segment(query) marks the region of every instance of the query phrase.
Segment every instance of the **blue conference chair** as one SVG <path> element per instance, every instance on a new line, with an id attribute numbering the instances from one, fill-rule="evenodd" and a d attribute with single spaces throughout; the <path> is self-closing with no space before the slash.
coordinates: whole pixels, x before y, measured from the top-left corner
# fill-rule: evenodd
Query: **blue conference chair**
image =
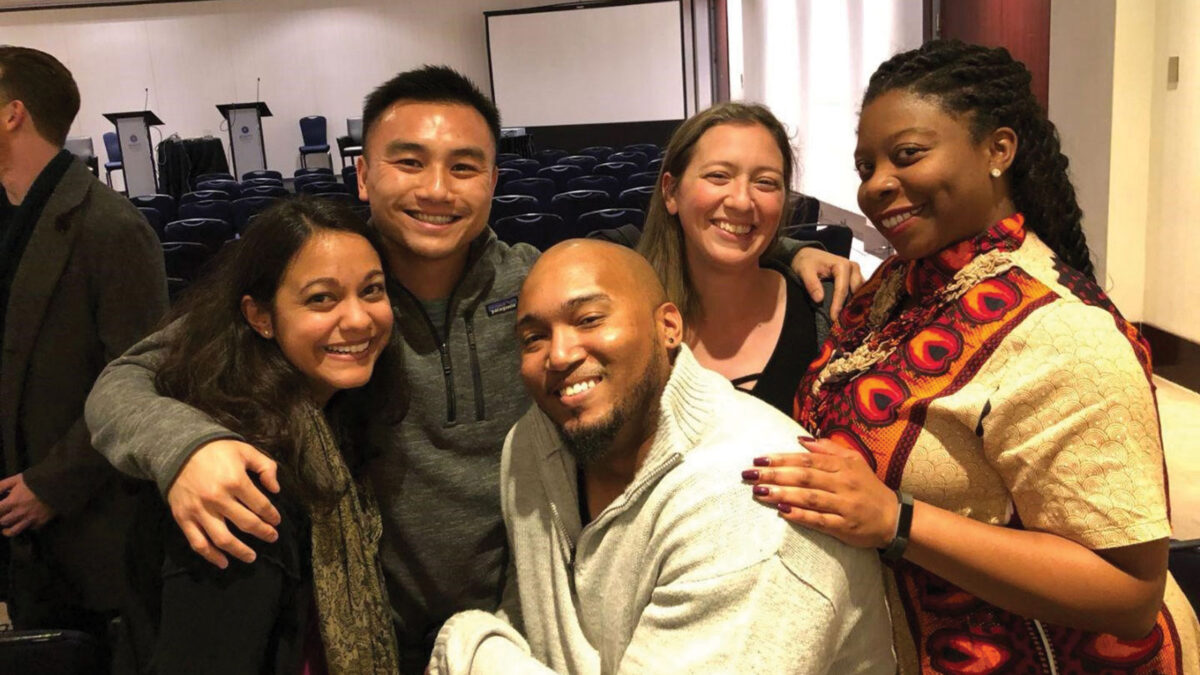
<path id="1" fill-rule="evenodd" d="M 129 198 L 134 205 L 140 208 L 150 208 L 159 212 L 163 218 L 163 222 L 169 222 L 176 219 L 177 210 L 176 201 L 171 195 L 163 194 L 156 194 L 152 195 L 142 195 Z"/>
<path id="2" fill-rule="evenodd" d="M 233 208 L 231 202 L 226 200 L 202 200 L 181 204 L 178 211 L 178 216 L 180 220 L 192 219 L 197 218 L 222 220 L 228 223 L 233 221 Z"/>
<path id="3" fill-rule="evenodd" d="M 538 199 L 541 211 L 548 211 L 553 197 L 557 192 L 553 181 L 546 178 L 523 178 L 510 181 L 503 186 L 503 194 L 520 194 L 531 195 Z"/>
<path id="4" fill-rule="evenodd" d="M 492 224 L 501 219 L 511 216 L 538 212 L 541 207 L 537 198 L 531 195 L 519 194 L 493 196 L 489 220 Z"/>
<path id="5" fill-rule="evenodd" d="M 584 213 L 578 216 L 576 231 L 585 235 L 598 230 L 619 228 L 624 225 L 633 225 L 640 229 L 644 223 L 645 215 L 642 211 L 636 209 L 622 208 L 608 208 Z"/>
<path id="6" fill-rule="evenodd" d="M 661 152 L 661 150 L 658 145 L 651 143 L 636 143 L 634 144 L 626 145 L 622 150 L 626 152 L 641 152 L 648 158 L 655 158 L 659 156 Z"/>
<path id="7" fill-rule="evenodd" d="M 637 151 L 621 151 L 609 155 L 605 162 L 630 162 L 637 166 L 639 171 L 645 168 L 648 162 L 648 157 L 644 153 Z"/>
<path id="8" fill-rule="evenodd" d="M 553 148 L 547 148 L 534 153 L 534 158 L 538 160 L 544 166 L 549 166 L 558 163 L 558 160 L 570 154 L 564 150 Z"/>
<path id="9" fill-rule="evenodd" d="M 556 163 L 562 165 L 574 165 L 582 167 L 586 173 L 591 173 L 591 170 L 601 161 L 597 158 L 589 155 L 576 154 L 578 155 L 571 155 L 560 158 Z"/>
<path id="10" fill-rule="evenodd" d="M 283 177 L 282 173 L 276 170 L 263 169 L 245 172 L 242 176 L 243 181 L 247 181 L 253 179 L 269 178 L 277 180 L 282 183 Z"/>
<path id="11" fill-rule="evenodd" d="M 608 175 L 615 176 L 623 184 L 628 177 L 632 174 L 639 171 L 638 166 L 630 162 L 608 162 L 596 165 L 591 172 L 597 175 Z"/>
<path id="12" fill-rule="evenodd" d="M 598 162 L 604 160 L 615 151 L 613 147 L 609 146 L 597 145 L 599 146 L 591 146 L 580 149 L 576 154 L 579 155 L 585 155 L 594 157 Z"/>
<path id="13" fill-rule="evenodd" d="M 307 155 L 312 154 L 325 154 L 329 152 L 330 147 L 327 141 L 327 132 L 326 117 L 319 116 L 307 116 L 300 119 L 299 123 L 302 135 L 303 143 L 299 148 L 299 152 L 302 166 L 307 168 Z"/>
<path id="14" fill-rule="evenodd" d="M 658 172 L 644 171 L 630 174 L 623 183 L 623 188 L 626 189 L 634 187 L 653 186 L 658 182 Z"/>
<path id="15" fill-rule="evenodd" d="M 197 186 L 201 183 L 218 180 L 235 180 L 231 174 L 226 172 L 214 172 L 210 173 L 201 174 L 195 177 L 194 181 Z"/>
<path id="16" fill-rule="evenodd" d="M 106 172 L 106 179 L 107 183 L 111 188 L 112 184 L 111 175 L 113 171 L 119 170 L 123 172 L 123 158 L 118 136 L 116 132 L 107 132 L 103 134 L 103 140 L 108 158 L 104 165 Z"/>
<path id="17" fill-rule="evenodd" d="M 588 175 L 574 178 L 568 181 L 567 185 L 564 191 L 575 190 L 601 190 L 609 194 L 610 198 L 615 202 L 621 189 L 620 181 L 614 176 L 596 175 Z"/>
<path id="18" fill-rule="evenodd" d="M 235 230 L 239 235 L 245 232 L 246 227 L 252 217 L 275 203 L 277 199 L 272 197 L 260 196 L 248 196 L 232 201 L 233 215 L 232 224 Z"/>
<path id="19" fill-rule="evenodd" d="M 536 174 L 537 177 L 548 178 L 555 182 L 556 192 L 560 192 L 568 190 L 567 184 L 570 179 L 583 175 L 587 172 L 581 167 L 576 165 L 554 165 L 540 168 Z"/>
<path id="20" fill-rule="evenodd" d="M 212 252 L 205 244 L 193 242 L 163 242 L 162 246 L 167 277 L 181 279 L 189 282 L 198 277 L 206 262 L 210 259 Z"/>
<path id="21" fill-rule="evenodd" d="M 138 209 L 146 219 L 149 224 L 155 232 L 161 242 L 163 238 L 163 229 L 166 221 L 162 213 L 156 209 L 147 207 L 138 207 Z"/>
<path id="22" fill-rule="evenodd" d="M 245 187 L 242 192 L 243 198 L 248 197 L 266 197 L 281 198 L 289 196 L 291 192 L 281 185 L 254 185 L 256 186 Z"/>
<path id="23" fill-rule="evenodd" d="M 499 164 L 500 168 L 514 169 L 520 171 L 527 178 L 535 177 L 538 171 L 541 167 L 540 163 L 536 160 L 530 159 L 519 158 L 517 159 L 509 160 Z"/>
<path id="24" fill-rule="evenodd" d="M 521 155 L 517 153 L 507 152 L 502 152 L 497 154 L 496 159 L 496 164 L 500 165 L 506 162 L 515 160 L 522 159 Z"/>
<path id="25" fill-rule="evenodd" d="M 322 194 L 339 193 L 349 196 L 345 189 L 345 186 L 339 182 L 332 180 L 317 180 L 313 181 L 306 181 L 303 183 L 297 182 L 297 188 L 298 192 L 306 194 Z"/>
<path id="26" fill-rule="evenodd" d="M 235 233 L 233 225 L 227 220 L 200 217 L 177 220 L 167 224 L 164 228 L 164 241 L 171 242 L 191 242 L 205 245 L 213 252 L 217 251 L 225 241 L 233 237 Z"/>
<path id="27" fill-rule="evenodd" d="M 586 235 L 586 232 L 580 233 L 576 222 L 581 214 L 610 207 L 612 201 L 607 192 L 599 190 L 575 190 L 558 194 L 553 197 L 551 203 L 551 211 L 563 219 L 564 224 L 557 237 L 548 242 L 551 245 L 565 239 Z"/>
<path id="28" fill-rule="evenodd" d="M 302 167 L 302 168 L 295 170 L 293 176 L 297 178 L 302 176 L 316 174 L 322 174 L 333 175 L 332 169 L 327 167 Z"/>
<path id="29" fill-rule="evenodd" d="M 646 164 L 645 169 L 647 171 L 656 172 L 656 173 L 660 171 L 662 163 L 662 158 L 660 157 L 651 160 Z"/>
<path id="30" fill-rule="evenodd" d="M 181 205 L 198 201 L 212 200 L 221 201 L 229 201 L 231 197 L 229 193 L 219 190 L 197 190 L 199 191 L 189 192 L 184 194 L 180 197 L 179 204 Z"/>
<path id="31" fill-rule="evenodd" d="M 517 180 L 525 177 L 523 173 L 520 170 L 511 168 L 498 168 L 497 173 L 498 173 L 497 188 L 512 180 Z"/>
<path id="32" fill-rule="evenodd" d="M 240 197 L 242 188 L 240 183 L 232 179 L 212 179 L 197 183 L 196 188 L 197 191 L 212 190 L 219 190 L 228 194 L 230 199 L 236 199 Z"/>
<path id="33" fill-rule="evenodd" d="M 240 186 L 242 190 L 253 187 L 261 186 L 265 185 L 283 187 L 284 183 L 281 179 L 270 177 L 260 177 L 258 178 L 253 178 L 245 179 L 241 182 Z"/>
<path id="34" fill-rule="evenodd" d="M 546 213 L 529 213 L 504 217 L 494 223 L 493 229 L 501 240 L 511 245 L 519 243 L 525 243 L 541 250 L 548 248 L 550 240 L 555 237 L 563 229 L 563 221 L 558 215 Z"/>
<path id="35" fill-rule="evenodd" d="M 619 207 L 626 208 L 632 208 L 648 212 L 650 201 L 656 188 L 653 186 L 645 186 L 626 189 L 619 193 L 617 201 Z"/>

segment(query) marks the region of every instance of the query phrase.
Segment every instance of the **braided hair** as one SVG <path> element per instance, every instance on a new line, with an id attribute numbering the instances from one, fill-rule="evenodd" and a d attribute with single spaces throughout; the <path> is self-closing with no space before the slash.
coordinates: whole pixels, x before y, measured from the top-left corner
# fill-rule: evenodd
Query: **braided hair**
<path id="1" fill-rule="evenodd" d="M 1051 248 L 1059 259 L 1094 281 L 1094 270 L 1081 225 L 1082 215 L 1073 186 L 1068 176 L 1068 159 L 1062 152 L 1058 132 L 1032 93 L 1030 72 L 1005 49 L 966 44 L 956 40 L 933 40 L 914 50 L 895 55 L 879 67 L 871 77 L 862 103 L 864 107 L 886 92 L 900 90 L 936 99 L 943 109 L 955 114 L 970 114 L 971 136 L 977 143 L 990 132 L 1000 127 L 1010 127 L 1018 138 L 1018 150 L 1008 171 L 1013 202 L 1026 217 L 1027 226 Z"/>

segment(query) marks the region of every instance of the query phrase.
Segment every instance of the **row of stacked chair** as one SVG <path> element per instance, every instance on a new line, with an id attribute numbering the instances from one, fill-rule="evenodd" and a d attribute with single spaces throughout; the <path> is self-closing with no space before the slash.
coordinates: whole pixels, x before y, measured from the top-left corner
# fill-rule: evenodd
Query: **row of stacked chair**
<path id="1" fill-rule="evenodd" d="M 499 174 L 496 192 L 492 205 L 490 224 L 501 239 L 509 243 L 524 242 L 543 249 L 568 238 L 584 237 L 598 230 L 619 228 L 624 225 L 642 226 L 661 163 L 661 152 L 655 144 L 644 143 L 617 148 L 606 146 L 591 146 L 572 153 L 557 149 L 546 149 L 533 153 L 532 158 L 503 153 L 497 157 Z"/>
<path id="2" fill-rule="evenodd" d="M 171 195 L 161 194 L 132 197 L 131 201 L 138 207 L 160 238 L 172 298 L 198 276 L 205 265 L 222 246 L 240 237 L 255 216 L 278 200 L 294 194 L 284 186 L 282 173 L 271 170 L 246 172 L 240 182 L 228 174 L 207 174 L 196 177 L 194 191 L 184 194 L 177 202 Z M 299 169 L 293 181 L 297 192 L 351 204 L 360 217 L 367 218 L 367 206 L 357 201 L 357 177 L 352 166 L 343 171 L 343 184 L 327 168 Z"/>

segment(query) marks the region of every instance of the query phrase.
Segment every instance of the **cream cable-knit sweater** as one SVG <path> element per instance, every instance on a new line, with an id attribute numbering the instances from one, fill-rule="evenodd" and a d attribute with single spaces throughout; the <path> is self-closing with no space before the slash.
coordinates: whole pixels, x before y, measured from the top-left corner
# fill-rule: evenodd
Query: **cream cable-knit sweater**
<path id="1" fill-rule="evenodd" d="M 502 503 L 512 556 L 503 605 L 496 615 L 474 610 L 457 614 L 441 628 L 431 662 L 431 673 L 769 673 L 892 674 L 895 667 L 880 565 L 874 550 L 853 549 L 826 535 L 789 525 L 772 509 L 755 502 L 739 474 L 759 454 L 794 451 L 800 427 L 770 406 L 735 390 L 724 377 L 700 367 L 686 346 L 681 348 L 664 392 L 656 436 L 646 459 L 631 485 L 591 523 L 581 528 L 574 458 L 564 449 L 554 425 L 535 406 L 514 426 L 505 442 L 501 478 Z"/>

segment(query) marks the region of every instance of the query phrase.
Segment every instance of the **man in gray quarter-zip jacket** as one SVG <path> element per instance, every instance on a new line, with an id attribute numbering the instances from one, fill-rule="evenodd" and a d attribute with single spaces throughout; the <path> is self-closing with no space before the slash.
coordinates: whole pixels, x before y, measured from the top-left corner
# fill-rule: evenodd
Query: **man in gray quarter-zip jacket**
<path id="1" fill-rule="evenodd" d="M 451 613 L 469 608 L 495 608 L 507 553 L 498 490 L 500 451 L 504 435 L 529 404 L 518 377 L 513 321 L 517 290 L 539 252 L 527 245 L 504 245 L 486 226 L 497 175 L 495 161 L 500 119 L 494 106 L 468 79 L 447 68 L 429 66 L 400 74 L 368 95 L 364 105 L 364 155 L 358 159 L 359 192 L 370 203 L 372 221 L 388 243 L 392 298 L 402 339 L 405 411 L 392 426 L 372 430 L 376 453 L 368 468 L 384 520 L 381 556 L 406 673 L 422 671 L 438 627 Z M 87 418 L 95 446 L 123 472 L 156 480 L 193 549 L 216 565 L 228 564 L 225 552 L 247 562 L 254 556 L 225 523 L 259 538 L 271 539 L 280 516 L 245 473 L 255 472 L 268 489 L 278 490 L 272 461 L 188 405 L 158 396 L 152 379 L 162 338 L 156 335 L 136 346 L 103 373 L 88 401 Z"/>
<path id="2" fill-rule="evenodd" d="M 438 635 L 430 665 L 436 675 L 555 672 L 576 674 L 687 673 L 892 674 L 896 668 L 877 552 L 851 547 L 823 533 L 790 525 L 772 507 L 754 502 L 739 473 L 760 452 L 793 450 L 800 427 L 766 403 L 733 389 L 721 375 L 702 368 L 683 343 L 682 319 L 647 263 L 632 251 L 607 243 L 575 240 L 550 249 L 533 268 L 519 298 L 517 325 L 522 378 L 535 404 L 505 439 L 501 472 L 501 500 L 512 559 L 501 609 L 495 614 L 474 610 L 452 616 Z"/>

